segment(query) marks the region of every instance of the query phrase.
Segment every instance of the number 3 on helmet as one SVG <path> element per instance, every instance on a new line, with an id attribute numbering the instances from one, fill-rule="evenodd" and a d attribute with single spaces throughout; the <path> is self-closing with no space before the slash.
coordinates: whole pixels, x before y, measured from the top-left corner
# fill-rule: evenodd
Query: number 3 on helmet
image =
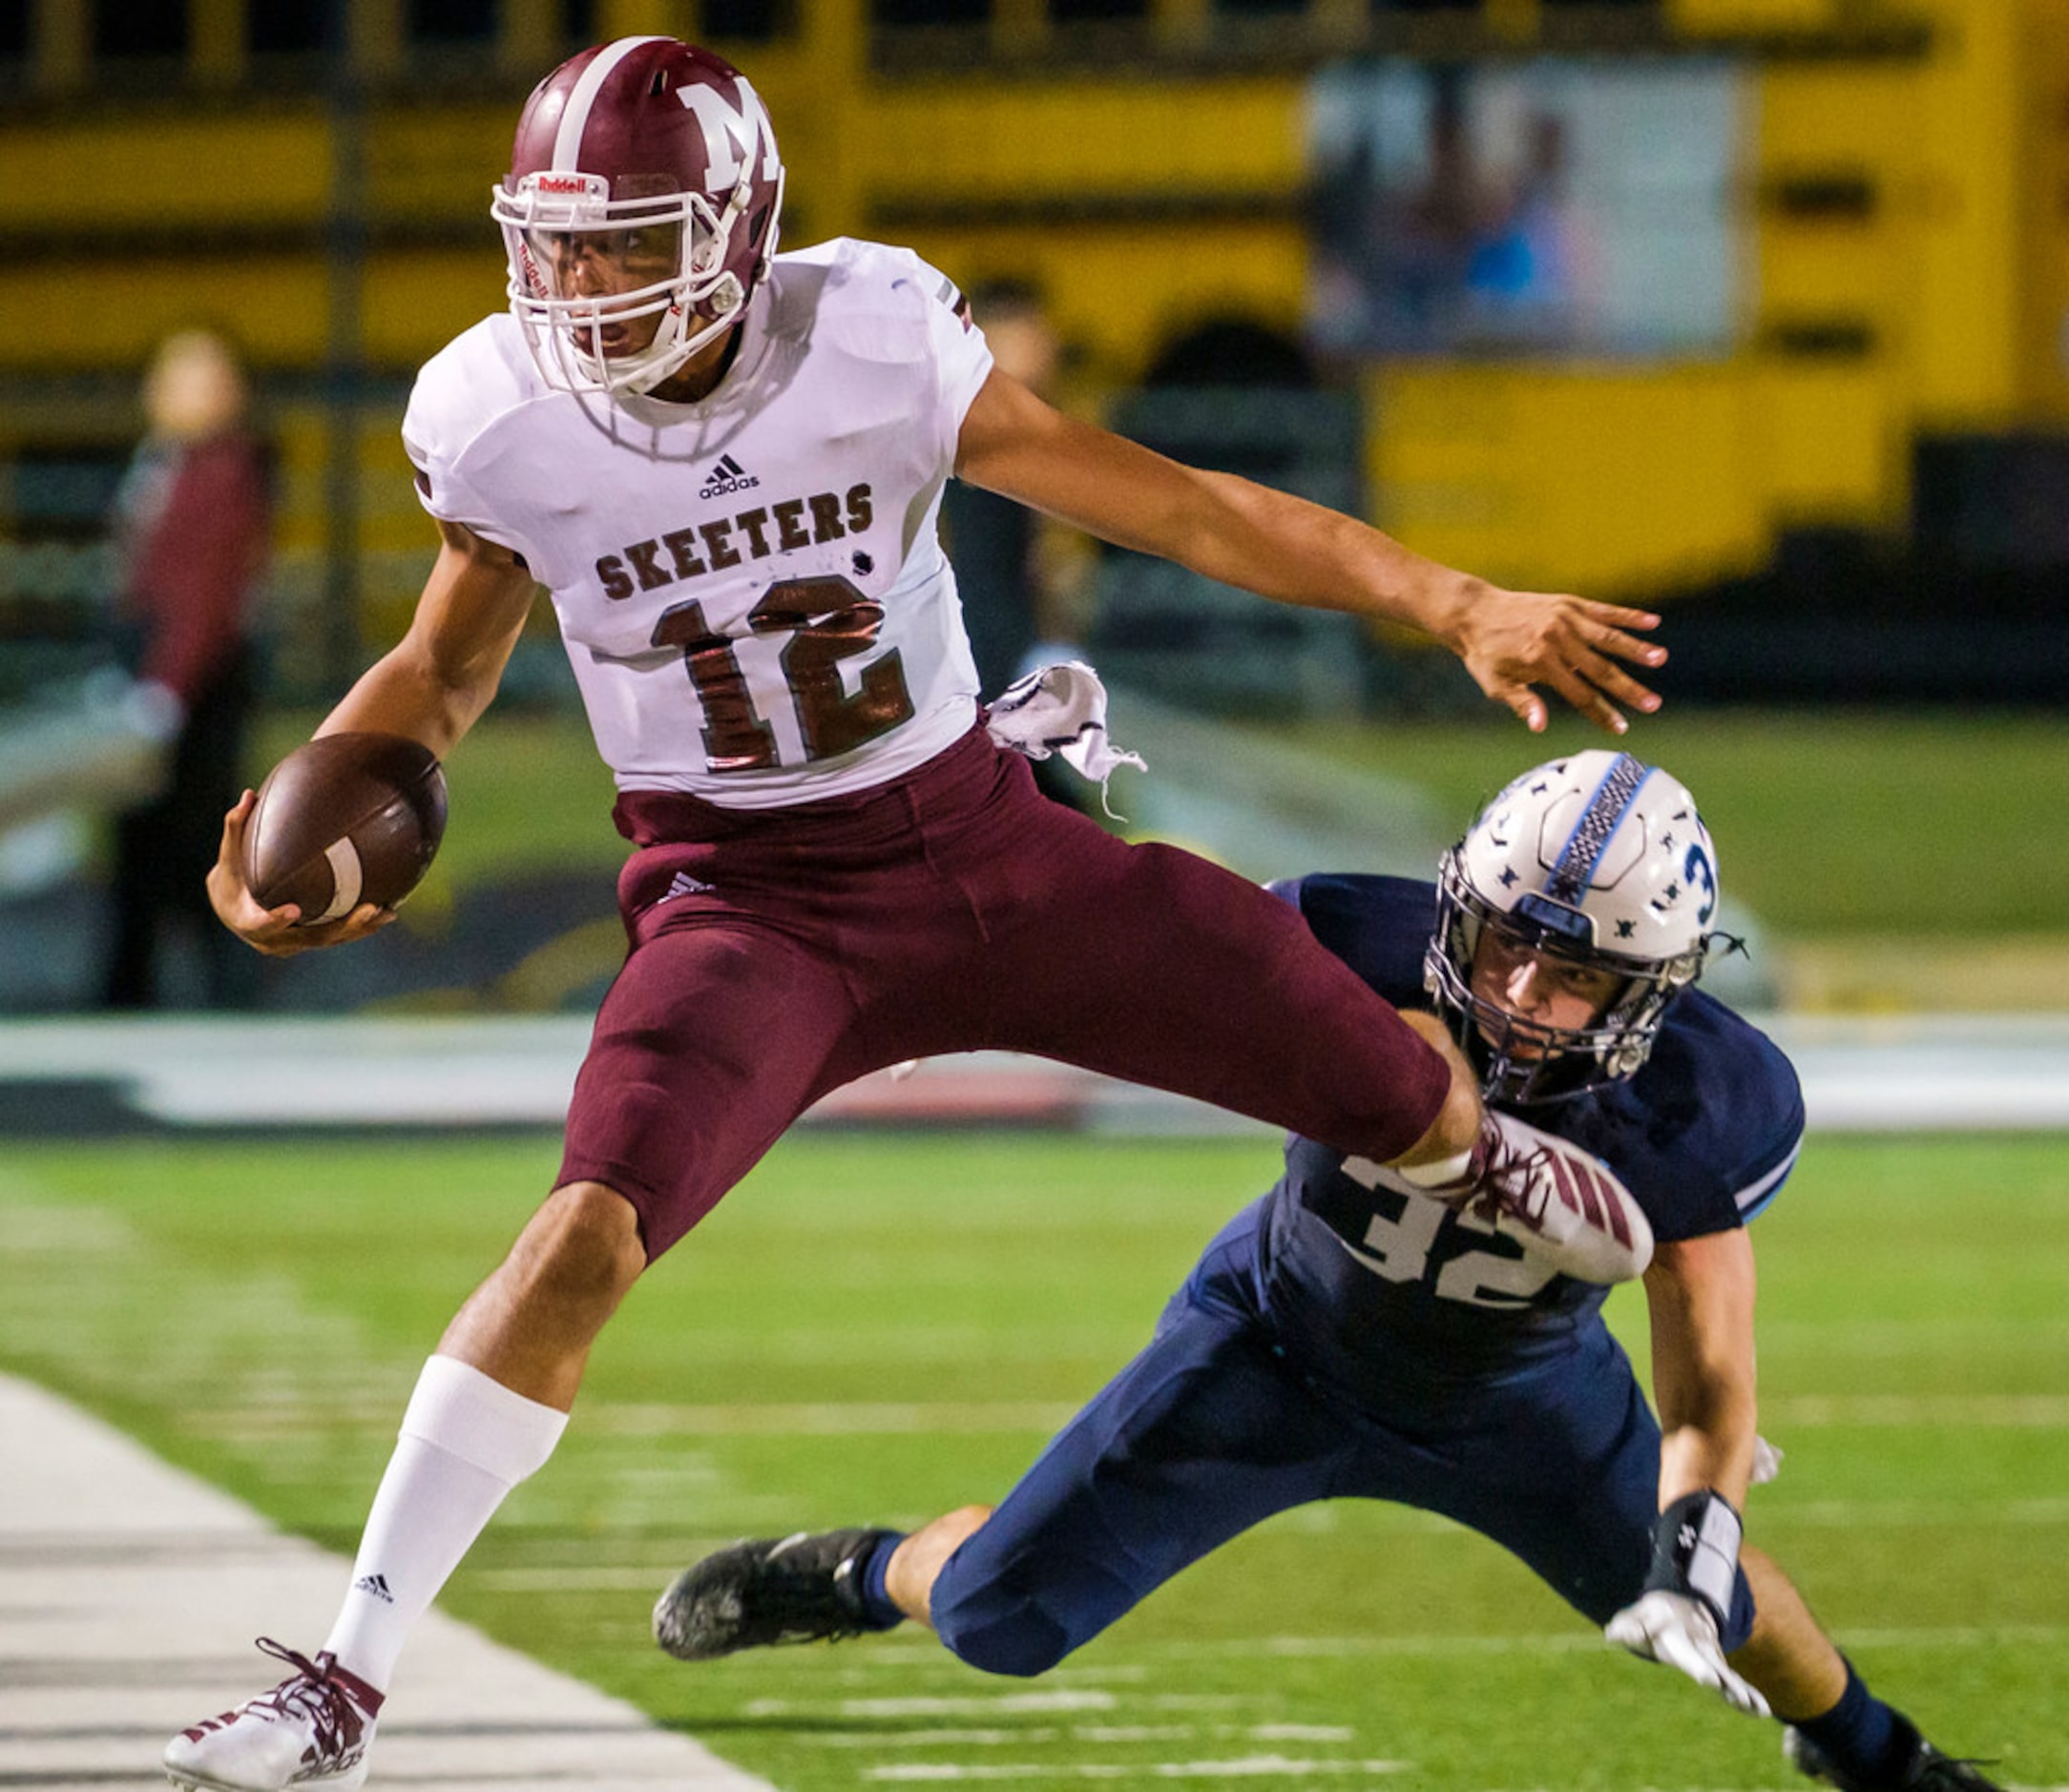
<path id="1" fill-rule="evenodd" d="M 1671 997 L 1700 977 L 1710 945 L 1719 891 L 1714 849 L 1689 792 L 1679 781 L 1627 755 L 1595 749 L 1536 767 L 1507 786 L 1482 812 L 1463 842 L 1447 853 L 1440 871 L 1438 925 L 1426 959 L 1426 983 L 1482 1074 L 1489 1099 L 1526 1102 L 1556 1099 L 1631 1075 L 1644 1063 Z M 1484 929 L 1537 953 L 1613 973 L 1620 980 L 1592 1026 L 1552 1029 L 1528 1023 L 1472 989 L 1473 969 Z"/>
<path id="2" fill-rule="evenodd" d="M 493 191 L 491 212 L 503 229 L 509 259 L 509 300 L 544 377 L 561 389 L 639 393 L 660 383 L 739 319 L 776 250 L 784 175 L 766 111 L 748 80 L 720 57 L 669 36 L 636 36 L 590 49 L 563 63 L 533 90 L 516 127 L 510 175 Z M 649 253 L 637 263 L 648 276 L 628 290 L 581 291 L 557 271 L 570 241 L 621 248 L 635 238 Z M 658 319 L 651 342 L 621 349 L 613 338 L 642 331 L 647 318 Z"/>

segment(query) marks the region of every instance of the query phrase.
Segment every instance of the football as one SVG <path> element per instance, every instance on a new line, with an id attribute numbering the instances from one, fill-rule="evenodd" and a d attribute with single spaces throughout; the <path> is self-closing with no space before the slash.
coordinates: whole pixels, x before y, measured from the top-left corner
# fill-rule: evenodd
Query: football
<path id="1" fill-rule="evenodd" d="M 339 920 L 364 902 L 392 908 L 419 885 L 440 844 L 447 815 L 447 789 L 440 764 L 428 748 L 413 740 L 384 734 L 348 732 L 319 737 L 293 750 L 273 768 L 260 789 L 243 834 L 242 870 L 248 889 L 268 909 L 292 902 L 301 908 L 300 927 Z"/>

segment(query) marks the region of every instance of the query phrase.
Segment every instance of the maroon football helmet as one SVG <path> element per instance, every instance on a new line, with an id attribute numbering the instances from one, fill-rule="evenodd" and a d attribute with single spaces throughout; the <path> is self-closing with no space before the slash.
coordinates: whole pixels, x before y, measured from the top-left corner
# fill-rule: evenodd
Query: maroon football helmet
<path id="1" fill-rule="evenodd" d="M 563 63 L 533 90 L 516 128 L 510 176 L 494 189 L 491 211 L 503 229 L 509 256 L 509 299 L 544 378 L 563 389 L 637 393 L 651 389 L 738 319 L 775 252 L 784 175 L 765 108 L 744 76 L 712 52 L 667 36 L 634 36 L 590 49 Z M 657 319 L 650 342 L 639 321 Z"/>

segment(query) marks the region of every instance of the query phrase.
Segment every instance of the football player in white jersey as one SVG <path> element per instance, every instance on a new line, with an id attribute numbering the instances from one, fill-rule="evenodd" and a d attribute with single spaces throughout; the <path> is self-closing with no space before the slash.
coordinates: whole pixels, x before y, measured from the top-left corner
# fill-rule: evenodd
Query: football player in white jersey
<path id="1" fill-rule="evenodd" d="M 279 1686 L 173 1739 L 165 1764 L 177 1783 L 240 1792 L 355 1785 L 404 1639 L 509 1490 L 546 1462 L 567 1419 L 592 1341 L 636 1278 L 697 1222 L 810 1102 L 859 1074 L 912 1057 L 990 1047 L 1037 1052 L 1230 1107 L 1443 1187 L 1493 1177 L 1514 1151 L 1484 1115 L 1470 1067 L 1427 1015 L 1406 1022 L 1271 896 L 1183 851 L 1123 842 L 1035 793 L 1027 761 L 987 728 L 935 511 L 951 475 L 1266 597 L 1411 623 L 1447 643 L 1490 696 L 1541 727 L 1540 683 L 1613 732 L 1658 701 L 1624 666 L 1660 663 L 1644 613 L 1493 586 L 1422 558 L 1360 522 L 1231 476 L 1196 471 L 1060 414 L 996 368 L 956 288 L 909 251 L 847 240 L 777 255 L 784 173 L 765 109 L 737 70 L 671 37 L 599 45 L 554 71 L 527 102 L 492 208 L 508 245 L 510 309 L 467 330 L 422 370 L 403 431 L 441 547 L 407 636 L 357 682 L 319 729 L 388 732 L 446 754 L 490 702 L 540 583 L 549 590 L 633 852 L 618 886 L 631 947 L 575 1085 L 556 1184 L 508 1256 L 448 1327 L 410 1401 L 336 1628 L 313 1657 L 269 1645 L 293 1671 Z M 229 814 L 210 896 L 227 927 L 275 955 L 358 940 L 391 918 L 369 906 L 322 927 L 256 904 L 237 870 L 250 794 Z M 1105 747 L 1097 682 L 1079 669 L 1018 716 L 1096 766 Z"/>

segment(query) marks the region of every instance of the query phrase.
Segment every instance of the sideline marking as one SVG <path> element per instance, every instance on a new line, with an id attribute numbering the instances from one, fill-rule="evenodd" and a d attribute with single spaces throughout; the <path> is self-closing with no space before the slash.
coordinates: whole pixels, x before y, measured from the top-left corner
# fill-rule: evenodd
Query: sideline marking
<path id="1" fill-rule="evenodd" d="M 593 1016 L 256 1016 L 34 1017 L 0 1023 L 0 1082 L 85 1084 L 105 1089 L 117 1108 L 170 1127 L 560 1126 L 594 1020 Z M 1810 1132 L 2021 1131 L 2069 1129 L 2069 1020 L 2051 1015 L 1936 1014 L 1853 1019 L 1756 1011 L 1747 1014 L 1789 1052 L 1803 1082 Z M 1202 1104 L 1021 1054 L 989 1051 L 925 1060 L 921 1073 L 897 1082 L 877 1072 L 832 1094 L 801 1125 L 1016 1117 L 1096 1134 L 1277 1136 L 1273 1130 Z"/>
<path id="2" fill-rule="evenodd" d="M 81 1791 L 159 1784 L 158 1752 L 175 1730 L 264 1689 L 280 1670 L 250 1645 L 260 1633 L 315 1643 L 331 1621 L 348 1576 L 348 1563 L 306 1541 L 273 1530 L 240 1502 L 163 1462 L 123 1434 L 32 1384 L 0 1373 L 0 1435 L 7 1439 L 7 1469 L 0 1477 L 0 1786 L 64 1785 Z M 722 1761 L 689 1737 L 660 1729 L 634 1707 L 544 1666 L 434 1611 L 413 1636 L 400 1686 L 377 1742 L 376 1780 L 490 1792 L 567 1792 L 567 1787 L 690 1788 L 694 1792 L 774 1792 L 767 1782 Z"/>

